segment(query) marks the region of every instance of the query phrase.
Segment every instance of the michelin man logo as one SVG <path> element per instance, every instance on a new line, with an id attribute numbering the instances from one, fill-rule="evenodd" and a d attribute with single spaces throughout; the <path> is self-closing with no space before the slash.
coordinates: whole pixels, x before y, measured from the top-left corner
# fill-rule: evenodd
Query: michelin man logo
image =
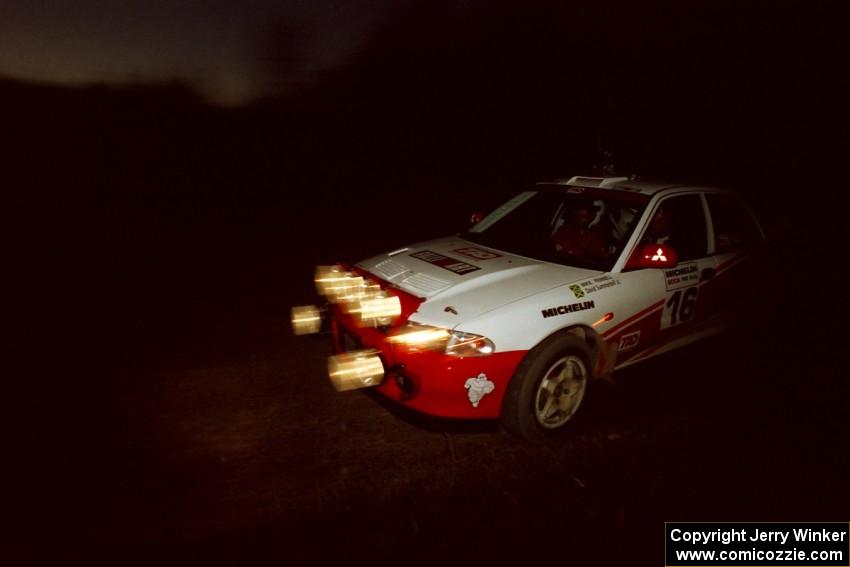
<path id="1" fill-rule="evenodd" d="M 484 373 L 480 373 L 477 377 L 472 377 L 467 379 L 464 386 L 468 391 L 468 397 L 473 407 L 478 407 L 479 403 L 484 396 L 494 391 L 495 385 L 492 381 L 490 381 Z"/>

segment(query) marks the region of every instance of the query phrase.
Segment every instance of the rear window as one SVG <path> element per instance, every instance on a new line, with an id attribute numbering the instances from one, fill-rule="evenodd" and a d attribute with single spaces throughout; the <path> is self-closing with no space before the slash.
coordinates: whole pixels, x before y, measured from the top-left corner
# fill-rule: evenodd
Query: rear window
<path id="1" fill-rule="evenodd" d="M 720 194 L 707 194 L 707 199 L 714 229 L 714 235 L 715 253 L 720 254 L 736 251 L 757 245 L 762 239 L 762 234 L 752 215 L 740 200 L 736 196 Z"/>

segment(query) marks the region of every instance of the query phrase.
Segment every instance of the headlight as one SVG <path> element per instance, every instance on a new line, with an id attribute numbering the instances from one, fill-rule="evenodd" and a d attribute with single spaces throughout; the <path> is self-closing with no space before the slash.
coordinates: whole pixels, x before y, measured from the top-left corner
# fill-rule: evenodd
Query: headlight
<path id="1" fill-rule="evenodd" d="M 341 391 L 378 385 L 384 379 L 384 367 L 377 350 L 370 349 L 350 352 L 332 356 L 328 360 L 328 374 L 336 390 Z"/>
<path id="2" fill-rule="evenodd" d="M 405 346 L 412 350 L 433 350 L 442 351 L 446 354 L 456 356 L 487 356 L 495 352 L 495 344 L 489 339 L 479 335 L 413 323 L 408 323 L 395 334 L 387 338 L 389 342 Z"/>
<path id="3" fill-rule="evenodd" d="M 451 333 L 446 329 L 431 326 L 409 323 L 404 326 L 395 334 L 387 338 L 388 342 L 405 346 L 415 350 L 443 350 L 448 341 Z"/>
<path id="4" fill-rule="evenodd" d="M 401 304 L 398 297 L 380 293 L 372 297 L 360 300 L 358 306 L 357 313 L 361 322 L 366 324 L 381 325 L 389 325 L 401 312 Z"/>
<path id="5" fill-rule="evenodd" d="M 314 279 L 317 292 L 323 296 L 333 296 L 336 287 L 342 283 L 348 278 L 350 274 L 344 272 L 340 266 L 336 265 L 332 266 L 317 266 Z"/>
<path id="6" fill-rule="evenodd" d="M 333 266 L 317 266 L 315 280 L 317 291 L 331 302 L 339 305 L 342 311 L 354 317 L 356 323 L 360 326 L 373 326 L 390 325 L 401 313 L 401 304 L 398 297 L 390 295 L 374 282 L 345 270 L 339 265 Z"/>
<path id="7" fill-rule="evenodd" d="M 479 335 L 457 331 L 452 331 L 445 349 L 446 354 L 458 356 L 487 356 L 491 354 L 495 351 L 495 345 L 490 339 Z"/>
<path id="8" fill-rule="evenodd" d="M 365 293 L 367 285 L 364 279 L 349 272 L 344 270 L 339 266 L 318 266 L 316 270 L 315 279 L 316 287 L 319 294 L 327 297 L 329 301 L 334 302 L 343 303 L 358 299 Z"/>
<path id="9" fill-rule="evenodd" d="M 321 312 L 316 306 L 312 305 L 302 306 L 292 307 L 291 312 L 291 321 L 294 333 L 298 335 L 317 333 L 321 330 Z"/>

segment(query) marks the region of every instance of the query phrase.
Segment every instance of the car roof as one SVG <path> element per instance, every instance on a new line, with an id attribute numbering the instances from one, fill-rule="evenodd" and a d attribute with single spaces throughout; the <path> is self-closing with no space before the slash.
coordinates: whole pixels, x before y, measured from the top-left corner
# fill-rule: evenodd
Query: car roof
<path id="1" fill-rule="evenodd" d="M 674 190 L 715 191 L 728 192 L 718 188 L 654 181 L 646 181 L 628 177 L 607 177 L 575 176 L 570 178 L 558 179 L 544 183 L 550 185 L 555 184 L 560 185 L 625 191 L 649 196 L 653 196 L 663 191 Z"/>

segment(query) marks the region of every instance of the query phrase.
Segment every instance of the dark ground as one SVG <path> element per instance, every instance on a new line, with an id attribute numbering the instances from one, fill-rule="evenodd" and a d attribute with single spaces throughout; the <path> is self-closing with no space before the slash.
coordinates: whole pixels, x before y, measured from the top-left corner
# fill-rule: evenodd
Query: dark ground
<path id="1" fill-rule="evenodd" d="M 403 81 L 387 82 L 381 66 L 408 53 L 383 49 L 389 61 L 355 69 L 346 80 L 368 82 L 359 99 L 341 97 L 331 84 L 326 101 L 285 113 L 273 105 L 232 112 L 209 108 L 181 89 L 50 89 L 0 82 L 0 112 L 8 145 L 3 154 L 6 303 L 2 320 L 3 431 L 3 558 L 10 564 L 309 564 L 374 561 L 391 564 L 663 564 L 663 521 L 847 521 L 850 387 L 840 362 L 846 334 L 841 222 L 826 222 L 840 200 L 830 149 L 836 91 L 784 89 L 786 68 L 744 64 L 720 87 L 707 87 L 698 68 L 689 76 L 697 102 L 667 89 L 616 92 L 626 104 L 602 126 L 618 129 L 627 158 L 679 180 L 703 179 L 741 190 L 778 230 L 769 308 L 741 314 L 742 330 L 628 369 L 590 391 L 585 405 L 560 442 L 544 447 L 526 445 L 495 427 L 431 423 L 399 417 L 363 392 L 334 393 L 325 375 L 326 344 L 290 334 L 289 307 L 312 301 L 313 265 L 360 259 L 412 240 L 449 234 L 474 210 L 486 209 L 526 180 L 592 171 L 600 117 L 607 102 L 591 93 L 560 105 L 572 77 L 564 73 L 543 102 L 534 100 L 537 72 L 556 60 L 529 66 L 507 46 L 508 59 L 527 74 L 505 91 L 501 72 L 468 79 L 477 50 L 440 81 L 411 64 Z M 810 76 L 834 72 L 824 60 L 798 59 Z M 430 64 L 441 70 L 456 52 L 446 47 Z M 459 93 L 445 86 L 469 79 L 479 88 Z M 498 93 L 489 105 L 477 103 L 488 92 Z M 655 79 L 666 76 L 667 66 L 660 61 Z"/>
<path id="2" fill-rule="evenodd" d="M 783 303 L 773 314 L 743 330 L 621 372 L 615 385 L 597 384 L 568 434 L 551 447 L 528 446 L 495 427 L 467 427 L 402 419 L 362 392 L 334 393 L 324 373 L 327 344 L 290 334 L 288 308 L 309 298 L 312 262 L 334 251 L 336 239 L 280 223 L 275 219 L 297 217 L 294 209 L 190 212 L 133 205 L 81 221 L 73 239 L 52 233 L 52 258 L 29 258 L 28 281 L 12 303 L 16 336 L 6 354 L 14 371 L 7 395 L 7 455 L 10 534 L 33 563 L 145 564 L 256 563 L 315 564 L 322 560 L 430 564 L 454 561 L 566 564 L 572 560 L 661 565 L 663 521 L 847 520 L 847 421 L 848 385 L 835 360 L 827 311 L 811 309 L 811 279 L 789 275 L 782 282 Z M 346 241 L 351 248 L 382 247 L 384 240 L 364 231 Z"/>

